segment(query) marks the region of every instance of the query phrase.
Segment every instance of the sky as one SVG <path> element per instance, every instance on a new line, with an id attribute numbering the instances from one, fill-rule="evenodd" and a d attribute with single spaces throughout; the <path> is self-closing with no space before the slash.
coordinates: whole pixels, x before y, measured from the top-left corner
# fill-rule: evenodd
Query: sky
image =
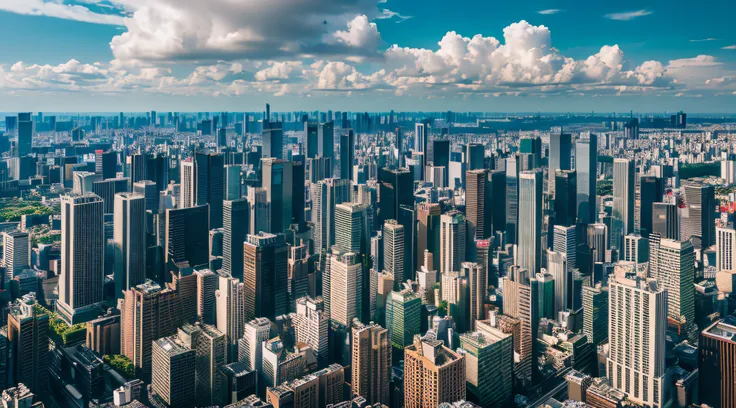
<path id="1" fill-rule="evenodd" d="M 206 0 L 0 0 L 0 38 L 4 38 L 0 61 L 0 111 L 253 111 L 270 102 L 274 110 L 435 111 L 539 112 L 645 112 L 736 113 L 736 30 L 732 29 L 732 16 L 736 15 L 736 2 L 729 0 L 691 2 L 624 0 L 615 2 L 538 0 L 507 2 L 487 0 Z"/>

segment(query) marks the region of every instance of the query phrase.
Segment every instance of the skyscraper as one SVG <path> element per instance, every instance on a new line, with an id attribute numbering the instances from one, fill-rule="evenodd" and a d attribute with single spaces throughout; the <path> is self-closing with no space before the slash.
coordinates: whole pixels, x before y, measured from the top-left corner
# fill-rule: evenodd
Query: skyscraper
<path id="1" fill-rule="evenodd" d="M 18 157 L 23 157 L 29 155 L 32 151 L 32 145 L 34 125 L 30 112 L 28 113 L 19 113 L 17 122 L 18 130 L 18 142 L 17 151 Z"/>
<path id="2" fill-rule="evenodd" d="M 418 216 L 417 217 L 417 243 L 416 248 L 418 260 L 417 264 L 418 269 L 425 265 L 423 253 L 428 250 L 433 256 L 433 263 L 440 266 L 440 228 L 441 208 L 439 204 L 435 203 L 420 203 L 417 207 Z"/>
<path id="3" fill-rule="evenodd" d="M 329 354 L 328 342 L 329 332 L 329 317 L 324 310 L 324 300 L 320 297 L 314 299 L 310 297 L 303 297 L 296 300 L 296 313 L 291 316 L 294 323 L 296 341 L 307 344 L 311 347 L 315 354 L 317 359 L 318 367 L 323 368 L 327 366 Z"/>
<path id="4" fill-rule="evenodd" d="M 732 271 L 736 270 L 736 230 L 732 228 L 716 227 L 716 272 L 727 271 Z"/>
<path id="5" fill-rule="evenodd" d="M 33 393 L 42 394 L 48 391 L 48 383 L 49 323 L 49 316 L 36 307 L 36 301 L 33 294 L 27 294 L 10 305 L 8 316 L 8 329 L 7 333 L 11 358 L 9 362 L 8 373 L 14 383 L 24 383 Z"/>
<path id="6" fill-rule="evenodd" d="M 2 258 L 5 269 L 4 281 L 7 286 L 15 275 L 19 274 L 25 269 L 30 268 L 31 261 L 30 252 L 30 243 L 29 234 L 24 231 L 16 231 L 2 232 L 3 254 Z"/>
<path id="7" fill-rule="evenodd" d="M 677 241 L 666 239 L 661 239 L 654 234 L 650 236 L 650 273 L 657 281 L 658 285 L 667 292 L 667 315 L 679 323 L 695 323 L 695 290 L 694 283 L 695 273 L 694 269 L 695 257 L 693 245 L 688 241 Z"/>
<path id="8" fill-rule="evenodd" d="M 428 146 L 430 122 L 428 121 L 424 121 L 416 124 L 415 123 L 414 145 L 414 152 L 421 152 L 427 154 L 427 150 Z"/>
<path id="9" fill-rule="evenodd" d="M 511 156 L 506 159 L 506 189 L 505 193 L 506 201 L 506 226 L 505 230 L 509 238 L 509 243 L 517 243 L 518 216 L 519 194 L 519 190 L 518 186 L 519 180 L 519 168 L 518 157 L 514 156 Z"/>
<path id="10" fill-rule="evenodd" d="M 166 209 L 166 215 L 165 246 L 164 251 L 166 266 L 169 271 L 174 270 L 175 265 L 185 263 L 192 267 L 209 264 L 209 205 L 199 205 L 199 206 L 177 209 Z"/>
<path id="11" fill-rule="evenodd" d="M 262 152 L 264 158 L 284 159 L 284 146 L 285 148 L 283 128 L 264 128 L 262 132 L 263 151 Z"/>
<path id="12" fill-rule="evenodd" d="M 239 165 L 227 165 L 224 167 L 225 175 L 225 193 L 224 200 L 236 200 L 241 198 L 241 173 L 242 167 Z"/>
<path id="13" fill-rule="evenodd" d="M 492 235 L 493 230 L 491 209 L 492 202 L 491 198 L 492 186 L 488 176 L 488 172 L 484 170 L 472 170 L 466 172 L 466 195 L 465 199 L 466 207 L 466 212 L 469 236 L 475 239 L 485 239 Z"/>
<path id="14" fill-rule="evenodd" d="M 195 204 L 200 205 L 209 204 L 209 220 L 210 228 L 218 228 L 222 227 L 223 210 L 223 203 L 225 192 L 224 155 L 208 151 L 195 152 L 195 165 L 196 169 L 195 176 Z"/>
<path id="15" fill-rule="evenodd" d="M 245 285 L 245 316 L 246 322 L 257 317 L 266 317 L 273 320 L 277 316 L 288 313 L 288 290 L 286 284 L 288 280 L 288 248 L 283 234 L 260 233 L 256 235 L 248 235 L 247 240 L 244 245 L 244 272 L 243 281 Z"/>
<path id="16" fill-rule="evenodd" d="M 353 394 L 359 395 L 367 400 L 370 405 L 380 403 L 385 405 L 389 403 L 389 381 L 391 377 L 391 344 L 388 330 L 374 323 L 368 325 L 360 324 L 352 328 L 352 390 Z"/>
<path id="17" fill-rule="evenodd" d="M 318 125 L 315 123 L 304 122 L 303 147 L 303 153 L 307 159 L 311 159 L 319 155 L 318 144 Z"/>
<path id="18" fill-rule="evenodd" d="M 243 276 L 243 246 L 248 234 L 248 201 L 245 199 L 238 199 L 234 200 L 225 200 L 223 203 L 224 214 L 223 215 L 223 256 L 222 271 L 229 275 L 242 280 Z"/>
<path id="19" fill-rule="evenodd" d="M 332 256 L 330 260 L 329 279 L 329 314 L 332 321 L 348 328 L 354 318 L 362 318 L 362 309 L 363 303 L 362 294 L 363 290 L 362 273 L 362 265 L 358 259 L 356 254 L 351 252 L 343 253 L 335 248 Z"/>
<path id="20" fill-rule="evenodd" d="M 406 346 L 412 344 L 414 336 L 420 334 L 421 318 L 421 299 L 408 289 L 390 292 L 386 304 L 386 326 L 389 331 L 393 348 L 400 351 Z"/>
<path id="21" fill-rule="evenodd" d="M 267 198 L 267 194 L 265 189 L 256 187 L 257 188 L 249 188 L 247 193 L 248 213 L 248 234 L 255 235 L 262 231 L 266 232 L 270 228 L 269 224 L 270 208 Z"/>
<path id="22" fill-rule="evenodd" d="M 314 225 L 313 235 L 315 252 L 319 253 L 323 250 L 329 249 L 335 242 L 335 205 L 350 201 L 351 193 L 350 182 L 346 180 L 330 179 L 325 179 L 311 186 L 310 190 L 312 195 L 312 221 Z"/>
<path id="23" fill-rule="evenodd" d="M 567 259 L 565 255 L 557 251 L 547 251 L 547 270 L 554 280 L 554 317 L 557 318 L 560 312 L 564 312 L 572 307 L 570 300 L 572 290 L 570 287 L 572 271 L 567 265 Z"/>
<path id="24" fill-rule="evenodd" d="M 123 292 L 144 282 L 146 275 L 145 197 L 135 193 L 117 193 L 115 197 L 114 243 L 115 247 L 115 267 L 114 271 L 115 291 L 115 296 L 119 298 L 123 297 Z"/>
<path id="25" fill-rule="evenodd" d="M 522 268 L 526 269 L 532 274 L 536 274 L 541 268 L 541 258 L 542 210 L 542 173 L 539 171 L 525 171 L 520 173 L 519 178 L 519 202 L 518 200 L 519 212 L 518 263 Z"/>
<path id="26" fill-rule="evenodd" d="M 664 404 L 668 399 L 667 391 L 670 387 L 665 376 L 665 337 L 667 325 L 667 291 L 660 287 L 655 280 L 644 281 L 638 278 L 632 279 L 612 275 L 609 281 L 610 288 L 608 313 L 609 341 L 610 350 L 607 361 L 607 376 L 611 380 L 613 387 L 625 393 L 632 401 L 652 406 Z"/>
<path id="27" fill-rule="evenodd" d="M 270 209 L 270 221 L 269 232 L 274 233 L 278 233 L 285 232 L 292 223 L 293 211 L 292 207 L 293 203 L 292 196 L 293 192 L 292 181 L 292 162 L 284 160 L 270 158 L 262 160 L 263 183 L 263 187 L 266 191 L 268 204 Z"/>
<path id="28" fill-rule="evenodd" d="M 384 268 L 387 272 L 393 274 L 395 283 L 395 288 L 400 288 L 404 278 L 404 260 L 405 252 L 404 247 L 405 243 L 404 236 L 405 230 L 403 226 L 394 220 L 387 220 L 384 224 L 383 228 Z"/>
<path id="29" fill-rule="evenodd" d="M 651 233 L 658 233 L 662 238 L 678 240 L 680 239 L 680 223 L 677 205 L 673 203 L 655 202 L 653 204 L 652 219 L 653 217 Z"/>
<path id="30" fill-rule="evenodd" d="M 440 273 L 451 272 L 456 272 L 460 270 L 461 265 L 465 260 L 466 252 L 467 230 L 466 219 L 464 215 L 458 211 L 452 211 L 441 215 L 440 220 L 440 240 L 439 244 L 440 256 Z"/>
<path id="31" fill-rule="evenodd" d="M 433 408 L 444 402 L 452 402 L 464 400 L 466 395 L 465 375 L 465 356 L 457 353 L 443 345 L 441 341 L 430 338 L 417 339 L 412 345 L 405 348 L 404 378 L 404 408 Z"/>
<path id="32" fill-rule="evenodd" d="M 365 205 L 361 204 L 346 202 L 335 206 L 334 216 L 335 218 L 335 244 L 341 251 L 348 252 L 353 252 L 362 256 L 367 253 L 370 233 L 368 229 L 368 223 Z"/>
<path id="33" fill-rule="evenodd" d="M 736 318 L 728 315 L 725 319 L 714 323 L 701 332 L 699 344 L 699 389 L 701 402 L 711 406 L 730 407 L 736 405 L 736 383 L 734 379 L 734 368 L 733 357 L 736 353 Z"/>
<path id="34" fill-rule="evenodd" d="M 641 176 L 639 182 L 639 186 L 640 192 L 639 197 L 638 218 L 639 222 L 638 227 L 639 233 L 646 238 L 649 234 L 653 232 L 653 208 L 654 204 L 662 201 L 664 193 L 664 179 L 653 176 Z"/>
<path id="35" fill-rule="evenodd" d="M 605 342 L 608 338 L 608 288 L 602 287 L 599 282 L 595 287 L 587 286 L 583 286 L 582 291 L 583 313 L 583 334 L 587 337 L 589 342 L 596 346 Z"/>
<path id="36" fill-rule="evenodd" d="M 488 288 L 487 281 L 487 274 L 486 270 L 481 264 L 470 262 L 462 262 L 462 275 L 466 277 L 468 281 L 469 295 L 469 308 L 468 312 L 470 327 L 471 331 L 475 329 L 475 322 L 482 319 L 485 313 L 484 306 Z"/>
<path id="37" fill-rule="evenodd" d="M 485 168 L 485 162 L 484 164 L 485 154 L 485 145 L 478 143 L 470 143 L 466 145 L 466 167 L 467 171 L 477 170 Z"/>
<path id="38" fill-rule="evenodd" d="M 185 408 L 195 406 L 195 373 L 196 351 L 185 346 L 176 336 L 159 338 L 153 342 L 152 351 L 152 389 L 161 400 L 170 407 L 178 407 Z"/>
<path id="39" fill-rule="evenodd" d="M 103 300 L 104 269 L 103 260 L 105 242 L 103 224 L 103 203 L 99 196 L 92 194 L 86 194 L 81 196 L 69 195 L 61 197 L 61 222 L 62 226 L 61 239 L 61 269 L 59 287 L 59 300 L 57 304 L 57 310 L 62 318 L 70 325 L 97 317 L 96 311 L 92 310 L 93 315 L 89 315 L 90 308 Z"/>
<path id="40" fill-rule="evenodd" d="M 594 223 L 596 219 L 597 208 L 596 201 L 596 189 L 598 158 L 597 146 L 598 142 L 596 134 L 590 134 L 589 139 L 581 139 L 576 142 L 576 157 L 575 155 L 577 186 L 577 216 L 581 223 L 587 224 Z"/>
<path id="41" fill-rule="evenodd" d="M 611 245 L 619 249 L 623 248 L 623 237 L 634 231 L 634 211 L 635 169 L 634 162 L 628 159 L 618 158 L 614 158 L 614 173 L 613 188 L 614 202 L 613 211 L 614 227 L 611 233 Z"/>
<path id="42" fill-rule="evenodd" d="M 557 133 L 555 132 L 550 134 L 549 151 L 549 164 L 548 168 L 549 174 L 549 184 L 548 189 L 550 194 L 557 198 L 555 184 L 556 170 L 571 170 L 571 157 L 572 141 L 571 134 L 567 133 Z"/>
<path id="43" fill-rule="evenodd" d="M 513 336 L 500 330 L 494 311 L 490 319 L 476 322 L 476 332 L 460 334 L 460 346 L 458 353 L 465 356 L 466 370 L 466 385 L 468 393 L 474 396 L 474 401 L 485 407 L 508 405 L 512 399 L 513 369 L 514 359 Z"/>
<path id="44" fill-rule="evenodd" d="M 379 170 L 379 175 L 378 179 L 379 185 L 379 195 L 381 198 L 378 204 L 380 217 L 379 222 L 382 224 L 385 220 L 398 218 L 402 204 L 413 208 L 414 202 L 414 183 L 413 176 L 410 170 L 405 168 L 401 169 L 392 169 L 384 168 Z"/>
<path id="45" fill-rule="evenodd" d="M 570 271 L 577 268 L 576 254 L 577 250 L 577 235 L 575 226 L 567 226 L 555 225 L 554 230 L 553 250 L 566 256 L 567 268 Z"/>
<path id="46" fill-rule="evenodd" d="M 334 155 L 334 122 L 330 121 L 325 123 L 319 123 L 317 128 L 318 150 L 318 155 L 321 157 L 333 159 Z M 331 162 L 334 165 L 335 160 L 331 160 Z"/>
<path id="47" fill-rule="evenodd" d="M 181 193 L 177 204 L 177 208 L 183 208 L 194 207 L 196 200 L 196 185 L 195 164 L 191 157 L 180 163 L 181 173 L 180 177 L 181 189 Z"/>
<path id="48" fill-rule="evenodd" d="M 96 164 L 95 169 L 95 173 L 101 176 L 103 180 L 115 178 L 117 173 L 117 152 L 111 151 L 95 150 L 95 160 Z"/>
<path id="49" fill-rule="evenodd" d="M 569 226 L 576 224 L 577 211 L 576 206 L 576 199 L 577 195 L 576 190 L 577 186 L 576 177 L 576 172 L 568 170 L 558 170 L 555 177 L 555 192 L 554 201 L 555 219 L 556 225 Z"/>
<path id="50" fill-rule="evenodd" d="M 683 182 L 682 185 L 684 192 L 685 209 L 681 227 L 682 234 L 681 235 L 682 239 L 687 240 L 695 237 L 700 239 L 693 242 L 697 248 L 707 248 L 715 243 L 715 211 L 716 205 L 714 187 L 713 185 L 705 184 L 702 179 L 691 179 Z"/>
<path id="51" fill-rule="evenodd" d="M 216 292 L 216 309 L 217 313 L 216 322 L 217 329 L 225 335 L 227 362 L 233 362 L 239 355 L 238 348 L 238 340 L 243 336 L 244 330 L 245 322 L 251 319 L 247 319 L 247 306 L 246 302 L 256 300 L 246 298 L 246 285 L 237 279 L 222 273 L 219 277 L 218 288 Z"/>
<path id="52" fill-rule="evenodd" d="M 353 172 L 353 167 L 355 152 L 355 137 L 352 129 L 348 129 L 346 134 L 340 135 L 340 178 L 343 179 L 352 180 Z"/>

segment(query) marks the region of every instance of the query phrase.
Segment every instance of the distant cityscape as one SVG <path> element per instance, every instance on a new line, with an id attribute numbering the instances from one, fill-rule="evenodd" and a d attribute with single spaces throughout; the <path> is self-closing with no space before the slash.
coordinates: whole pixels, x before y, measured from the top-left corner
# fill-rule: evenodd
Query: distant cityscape
<path id="1" fill-rule="evenodd" d="M 469 408 L 473 407 L 608 408 L 640 407 L 659 408 L 736 407 L 736 267 L 736 115 L 677 112 L 552 113 L 277 111 L 267 104 L 262 112 L 120 112 L 112 113 L 8 112 L 0 122 L 0 397 L 4 408 L 77 407 Z"/>

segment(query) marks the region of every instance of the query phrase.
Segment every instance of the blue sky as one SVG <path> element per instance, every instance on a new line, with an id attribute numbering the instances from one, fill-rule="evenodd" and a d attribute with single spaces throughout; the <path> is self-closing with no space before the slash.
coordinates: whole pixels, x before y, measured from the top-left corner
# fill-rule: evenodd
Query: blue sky
<path id="1" fill-rule="evenodd" d="M 493 1 L 317 0 L 273 0 L 269 2 L 202 0 L 0 0 L 0 37 L 5 39 L 0 59 L 0 111 L 62 111 L 173 110 L 182 111 L 257 110 L 268 100 L 278 110 L 304 109 L 510 111 L 673 111 L 730 113 L 736 105 L 736 32 L 729 21 L 736 12 L 736 1 L 671 2 L 620 1 L 616 2 L 548 1 L 502 2 Z"/>

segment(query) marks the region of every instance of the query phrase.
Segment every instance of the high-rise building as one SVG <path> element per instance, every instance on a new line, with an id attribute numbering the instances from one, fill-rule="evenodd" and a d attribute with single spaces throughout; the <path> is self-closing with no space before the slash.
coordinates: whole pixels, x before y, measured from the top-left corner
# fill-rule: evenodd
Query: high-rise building
<path id="1" fill-rule="evenodd" d="M 667 390 L 671 387 L 665 375 L 665 339 L 667 324 L 667 291 L 660 287 L 655 280 L 630 279 L 612 275 L 609 279 L 609 303 L 608 312 L 609 342 L 610 350 L 607 361 L 607 375 L 616 389 L 627 394 L 630 400 L 650 406 L 664 406 L 669 399 Z"/>
<path id="2" fill-rule="evenodd" d="M 262 343 L 270 339 L 270 332 L 271 324 L 269 320 L 265 318 L 257 318 L 246 323 L 243 336 L 238 340 L 238 361 L 245 363 L 249 371 L 253 371 L 260 372 L 262 367 Z"/>
<path id="3" fill-rule="evenodd" d="M 469 297 L 469 309 L 468 307 L 469 326 L 472 331 L 475 327 L 475 322 L 482 319 L 485 313 L 484 306 L 488 288 L 487 281 L 487 273 L 485 268 L 479 263 L 467 262 L 463 262 L 461 268 L 461 274 L 466 277 L 468 281 Z"/>
<path id="4" fill-rule="evenodd" d="M 554 230 L 553 250 L 564 255 L 565 255 L 568 269 L 570 271 L 577 268 L 576 256 L 577 248 L 577 235 L 575 226 L 567 226 L 555 225 Z"/>
<path id="5" fill-rule="evenodd" d="M 293 245 L 289 245 L 288 274 L 289 311 L 296 312 L 296 300 L 306 296 L 316 296 L 317 289 L 316 272 L 310 272 L 307 248 L 307 243 L 300 239 Z"/>
<path id="6" fill-rule="evenodd" d="M 439 204 L 435 203 L 420 203 L 417 207 L 417 243 L 416 248 L 418 261 L 417 264 L 417 270 L 425 266 L 423 254 L 427 251 L 431 253 L 433 264 L 439 266 L 440 264 L 440 228 L 441 208 Z"/>
<path id="7" fill-rule="evenodd" d="M 3 252 L 2 265 L 5 269 L 4 281 L 7 286 L 11 280 L 25 269 L 30 268 L 31 261 L 30 254 L 30 241 L 28 231 L 14 231 L 2 232 Z"/>
<path id="8" fill-rule="evenodd" d="M 542 249 L 541 245 L 542 225 L 542 173 L 539 171 L 524 171 L 519 174 L 518 219 L 518 263 L 522 268 L 526 269 L 532 274 L 536 274 L 540 269 L 542 265 L 541 261 Z"/>
<path id="9" fill-rule="evenodd" d="M 158 284 L 149 280 L 126 291 L 120 304 L 121 316 L 120 330 L 121 344 L 121 353 L 131 360 L 139 375 L 144 379 L 149 379 L 151 374 L 152 342 L 158 338 L 174 334 L 181 323 L 181 312 L 176 291 L 169 288 L 164 289 Z"/>
<path id="10" fill-rule="evenodd" d="M 227 362 L 233 362 L 238 354 L 238 341 L 243 335 L 245 322 L 249 320 L 246 316 L 247 307 L 246 303 L 249 299 L 246 296 L 246 285 L 237 279 L 227 275 L 221 274 L 219 277 L 218 288 L 216 292 L 216 309 L 217 313 L 216 322 L 216 326 L 218 330 L 225 334 L 227 352 Z"/>
<path id="11" fill-rule="evenodd" d="M 598 156 L 597 148 L 598 142 L 596 134 L 590 134 L 589 139 L 581 139 L 576 142 L 576 148 L 575 163 L 577 183 L 577 216 L 581 223 L 586 224 L 595 223 L 597 211 L 596 198 L 596 184 L 597 178 Z"/>
<path id="12" fill-rule="evenodd" d="M 502 331 L 498 326 L 494 311 L 490 320 L 476 321 L 476 332 L 460 334 L 460 347 L 457 352 L 465 356 L 466 372 L 466 385 L 468 393 L 473 396 L 472 400 L 485 407 L 509 405 L 513 396 L 512 389 L 514 355 L 513 336 Z"/>
<path id="13" fill-rule="evenodd" d="M 324 301 L 320 296 L 315 299 L 308 297 L 303 297 L 296 300 L 296 313 L 292 315 L 292 320 L 294 324 L 296 341 L 307 344 L 311 347 L 315 354 L 317 359 L 318 367 L 323 368 L 327 366 L 329 354 L 328 343 L 329 318 L 324 310 Z"/>
<path id="14" fill-rule="evenodd" d="M 605 342 L 608 338 L 608 288 L 598 284 L 594 287 L 588 286 L 583 286 L 582 291 L 583 313 L 583 334 L 588 338 L 588 342 L 596 346 Z"/>
<path id="15" fill-rule="evenodd" d="M 572 271 L 567 265 L 567 258 L 562 252 L 548 250 L 547 255 L 547 270 L 554 280 L 554 317 L 557 318 L 560 312 L 564 312 L 573 307 L 569 301 L 572 291 L 570 287 Z"/>
<path id="16" fill-rule="evenodd" d="M 395 291 L 390 292 L 386 304 L 386 327 L 389 331 L 393 348 L 401 351 L 407 345 L 412 344 L 414 336 L 420 334 L 421 318 L 421 299 L 408 289 L 404 289 L 399 292 Z"/>
<path id="17" fill-rule="evenodd" d="M 284 146 L 285 148 L 283 128 L 264 128 L 262 131 L 262 143 L 263 148 L 262 153 L 264 158 L 284 159 Z"/>
<path id="18" fill-rule="evenodd" d="M 224 155 L 208 151 L 195 152 L 194 156 L 196 169 L 195 174 L 194 193 L 195 201 L 193 205 L 202 205 L 209 204 L 209 220 L 210 228 L 218 228 L 222 227 L 223 212 L 223 202 L 225 194 Z"/>
<path id="19" fill-rule="evenodd" d="M 248 218 L 249 222 L 248 227 L 248 234 L 255 235 L 262 231 L 267 232 L 270 227 L 269 225 L 270 221 L 270 209 L 266 191 L 262 188 L 254 187 L 256 188 L 249 188 L 247 193 L 248 211 Z"/>
<path id="20" fill-rule="evenodd" d="M 223 201 L 223 255 L 222 270 L 223 272 L 241 280 L 243 279 L 243 246 L 248 234 L 248 201 L 245 199 L 236 199 Z"/>
<path id="21" fill-rule="evenodd" d="M 445 402 L 452 402 L 464 400 L 466 395 L 466 366 L 465 356 L 455 352 L 443 345 L 442 341 L 430 338 L 415 339 L 415 343 L 405 348 L 404 377 L 404 408 L 425 408 L 436 407 Z"/>
<path id="22" fill-rule="evenodd" d="M 197 331 L 196 340 L 192 345 L 196 352 L 196 361 L 195 365 L 196 377 L 196 394 L 197 406 L 209 406 L 216 405 L 220 403 L 223 384 L 220 370 L 227 363 L 226 356 L 226 336 L 214 326 L 205 324 L 195 326 Z M 179 329 L 180 337 L 183 337 L 182 332 L 187 327 L 193 327 L 186 324 L 184 329 Z"/>
<path id="23" fill-rule="evenodd" d="M 25 384 L 31 391 L 41 395 L 48 391 L 48 379 L 49 329 L 49 315 L 37 307 L 36 299 L 33 294 L 28 294 L 11 304 L 8 315 L 8 325 L 7 338 L 9 347 L 7 372 L 10 384 L 19 383 Z"/>
<path id="24" fill-rule="evenodd" d="M 465 216 L 458 211 L 451 211 L 440 216 L 440 239 L 439 243 L 440 259 L 440 273 L 460 271 L 461 265 L 466 259 L 467 225 Z"/>
<path id="25" fill-rule="evenodd" d="M 652 233 L 658 233 L 662 238 L 678 240 L 680 239 L 680 222 L 677 205 L 673 203 L 657 202 L 653 204 L 652 219 Z"/>
<path id="26" fill-rule="evenodd" d="M 167 406 L 186 408 L 195 406 L 195 372 L 194 368 L 197 359 L 196 350 L 187 347 L 175 336 L 159 338 L 152 343 L 152 378 L 151 385 L 154 392 Z"/>
<path id="27" fill-rule="evenodd" d="M 355 154 L 355 137 L 352 129 L 348 129 L 346 134 L 340 135 L 340 178 L 343 179 L 352 180 L 353 167 Z"/>
<path id="28" fill-rule="evenodd" d="M 350 183 L 348 180 L 326 179 L 313 184 L 310 189 L 312 196 L 312 221 L 314 225 L 313 233 L 315 253 L 319 253 L 330 248 L 335 242 L 335 208 L 337 204 L 341 204 L 350 201 L 351 193 Z"/>
<path id="29" fill-rule="evenodd" d="M 197 316 L 204 324 L 215 325 L 217 321 L 216 300 L 216 293 L 219 287 L 219 277 L 213 271 L 206 269 L 194 271 L 197 281 Z"/>
<path id="30" fill-rule="evenodd" d="M 624 237 L 623 260 L 632 262 L 641 263 L 648 262 L 650 258 L 649 253 L 649 243 L 647 239 L 639 235 L 630 234 Z"/>
<path id="31" fill-rule="evenodd" d="M 733 358 L 736 353 L 736 318 L 728 315 L 725 319 L 714 323 L 701 332 L 699 344 L 699 394 L 701 402 L 710 406 L 731 407 L 736 405 L 736 383 L 734 379 L 735 374 Z"/>
<path id="32" fill-rule="evenodd" d="M 492 201 L 491 199 L 492 187 L 487 170 L 471 170 L 466 172 L 466 195 L 465 199 L 468 230 L 468 235 L 476 239 L 485 239 L 492 235 L 493 228 L 492 221 Z"/>
<path id="33" fill-rule="evenodd" d="M 166 209 L 165 244 L 164 253 L 166 266 L 170 271 L 176 265 L 187 264 L 191 267 L 209 265 L 209 205 L 197 205 L 199 206 L 176 209 Z"/>
<path id="34" fill-rule="evenodd" d="M 414 208 L 414 202 L 414 178 L 412 173 L 408 168 L 395 169 L 383 168 L 378 171 L 379 192 L 380 200 L 378 203 L 380 217 L 379 221 L 381 224 L 388 219 L 398 219 L 400 209 L 402 205 Z"/>
<path id="35" fill-rule="evenodd" d="M 688 240 L 695 237 L 700 239 L 693 242 L 697 248 L 707 248 L 711 246 L 715 243 L 715 210 L 716 206 L 714 186 L 707 184 L 701 179 L 692 179 L 683 181 L 682 188 L 684 191 L 685 211 L 683 213 L 683 218 L 681 228 L 681 239 Z"/>
<path id="36" fill-rule="evenodd" d="M 549 163 L 548 167 L 549 175 L 549 182 L 548 189 L 549 193 L 557 199 L 555 183 L 556 183 L 556 170 L 571 170 L 571 160 L 572 138 L 570 133 L 550 133 L 549 152 Z"/>
<path id="37" fill-rule="evenodd" d="M 608 229 L 606 225 L 602 223 L 597 223 L 588 225 L 587 234 L 587 240 L 591 255 L 591 261 L 592 263 L 605 261 L 606 251 L 608 248 Z"/>
<path id="38" fill-rule="evenodd" d="M 405 273 L 404 269 L 405 243 L 405 228 L 395 220 L 387 220 L 383 227 L 384 269 L 394 276 L 395 287 L 399 288 L 403 282 Z"/>
<path id="39" fill-rule="evenodd" d="M 18 157 L 23 157 L 29 155 L 32 151 L 34 124 L 31 113 L 19 113 L 17 117 L 18 140 L 17 144 L 17 153 Z"/>
<path id="40" fill-rule="evenodd" d="M 653 176 L 642 176 L 639 180 L 638 224 L 636 227 L 641 235 L 646 238 L 649 234 L 653 232 L 653 208 L 654 204 L 662 201 L 664 193 L 664 179 Z"/>
<path id="41" fill-rule="evenodd" d="M 475 170 L 479 170 L 485 168 L 485 162 L 484 164 L 485 154 L 485 146 L 480 143 L 467 143 L 465 151 L 465 157 L 466 169 L 469 171 Z"/>
<path id="42" fill-rule="evenodd" d="M 92 192 L 102 198 L 104 205 L 104 214 L 110 214 L 114 213 L 114 198 L 115 194 L 129 191 L 130 183 L 128 178 L 113 178 L 94 182 L 92 188 Z"/>
<path id="43" fill-rule="evenodd" d="M 362 266 L 356 254 L 351 252 L 343 253 L 335 248 L 332 256 L 330 260 L 329 279 L 329 314 L 331 320 L 345 327 L 349 327 L 353 319 L 362 317 L 362 310 L 363 302 L 362 295 L 363 291 Z"/>
<path id="44" fill-rule="evenodd" d="M 101 176 L 102 180 L 111 179 L 116 177 L 117 171 L 117 152 L 111 151 L 95 150 L 95 173 Z"/>
<path id="45" fill-rule="evenodd" d="M 246 300 L 245 309 L 245 316 L 246 322 L 257 317 L 266 317 L 273 320 L 277 316 L 288 313 L 288 289 L 286 284 L 288 280 L 288 248 L 283 234 L 260 233 L 256 235 L 248 235 L 247 240 L 244 245 L 244 272 L 243 281 L 245 285 Z"/>
<path id="46" fill-rule="evenodd" d="M 304 122 L 304 131 L 302 143 L 303 143 L 303 153 L 307 159 L 311 159 L 319 155 L 318 145 L 318 124 L 308 122 Z"/>
<path id="47" fill-rule="evenodd" d="M 524 137 L 520 139 L 519 144 L 519 152 L 524 155 L 531 156 L 530 165 L 527 169 L 531 170 L 541 166 L 542 162 L 542 141 L 540 137 L 536 136 L 537 137 Z"/>
<path id="48" fill-rule="evenodd" d="M 667 292 L 667 315 L 679 323 L 695 323 L 695 290 L 694 283 L 695 273 L 694 269 L 695 255 L 692 243 L 688 241 L 678 241 L 666 239 L 661 239 L 654 233 L 650 237 L 650 275 L 657 280 L 658 285 Z"/>
<path id="49" fill-rule="evenodd" d="M 505 160 L 506 168 L 505 174 L 506 176 L 506 226 L 505 230 L 509 238 L 508 243 L 517 243 L 518 215 L 519 191 L 518 187 L 519 177 L 519 164 L 517 156 L 511 156 Z"/>
<path id="50" fill-rule="evenodd" d="M 421 152 L 427 154 L 428 150 L 428 145 L 430 126 L 430 121 L 424 121 L 419 123 L 415 123 L 414 146 L 414 152 Z"/>
<path id="51" fill-rule="evenodd" d="M 320 157 L 328 158 L 332 159 L 334 156 L 334 122 L 330 121 L 325 123 L 319 123 L 317 129 L 317 139 L 318 141 L 317 152 Z M 335 159 L 330 161 L 334 163 Z"/>
<path id="52" fill-rule="evenodd" d="M 368 222 L 365 205 L 361 204 L 346 202 L 335 206 L 334 216 L 335 220 L 335 244 L 341 251 L 348 252 L 353 252 L 362 256 L 368 252 L 368 241 L 370 234 L 368 227 Z"/>
<path id="53" fill-rule="evenodd" d="M 558 170 L 555 176 L 555 194 L 554 199 L 555 221 L 556 225 L 569 226 L 576 224 L 577 210 L 576 205 L 577 195 L 576 190 L 577 186 L 576 175 L 576 171 L 566 170 Z"/>
<path id="54" fill-rule="evenodd" d="M 613 211 L 614 227 L 611 233 L 611 245 L 619 249 L 623 247 L 623 237 L 634 231 L 634 214 L 635 166 L 634 162 L 628 159 L 616 158 L 614 161 L 614 175 L 613 188 L 614 202 Z"/>
<path id="55" fill-rule="evenodd" d="M 236 200 L 241 198 L 241 173 L 242 169 L 241 165 L 227 165 L 224 167 L 225 175 L 225 200 Z"/>
<path id="56" fill-rule="evenodd" d="M 716 227 L 716 272 L 727 271 L 736 271 L 736 230 L 732 228 Z"/>
<path id="57" fill-rule="evenodd" d="M 190 157 L 180 163 L 181 173 L 180 177 L 181 189 L 180 199 L 178 201 L 177 208 L 183 208 L 194 207 L 196 200 L 196 183 L 195 164 L 194 160 Z"/>
<path id="58" fill-rule="evenodd" d="M 92 194 L 87 194 L 80 196 L 70 195 L 61 197 L 61 269 L 59 285 L 59 300 L 56 305 L 60 315 L 69 325 L 74 324 L 97 317 L 96 311 L 92 310 L 92 315 L 88 313 L 91 307 L 103 300 L 104 269 L 103 260 L 105 243 L 103 223 L 103 203 L 99 196 Z"/>
<path id="59" fill-rule="evenodd" d="M 144 282 L 146 275 L 146 265 L 145 196 L 134 193 L 120 193 L 115 195 L 114 226 L 115 264 L 114 274 L 115 288 L 115 296 L 120 299 L 125 291 Z"/>
<path id="60" fill-rule="evenodd" d="M 386 405 L 390 402 L 389 389 L 389 381 L 391 377 L 391 343 L 388 330 L 374 323 L 368 325 L 358 324 L 352 328 L 352 362 L 351 366 L 352 372 L 352 393 L 366 399 L 370 405 L 380 403 Z"/>

